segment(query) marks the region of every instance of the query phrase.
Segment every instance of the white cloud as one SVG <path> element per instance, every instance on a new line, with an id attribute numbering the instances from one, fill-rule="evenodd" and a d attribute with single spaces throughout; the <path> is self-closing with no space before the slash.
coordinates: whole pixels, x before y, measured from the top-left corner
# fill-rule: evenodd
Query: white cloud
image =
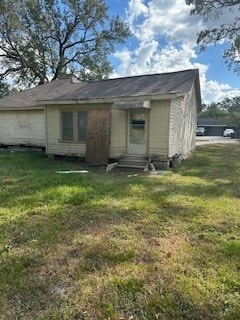
<path id="1" fill-rule="evenodd" d="M 200 67 L 195 65 L 190 62 L 190 58 L 191 59 L 196 57 L 195 51 L 189 47 L 184 44 L 179 48 L 169 45 L 159 51 L 159 46 L 157 41 L 153 40 L 154 41 L 140 43 L 139 47 L 132 51 L 126 49 L 120 52 L 117 52 L 114 56 L 119 59 L 121 62 L 118 68 L 116 68 L 113 76 L 124 76 L 157 73 L 168 72 L 194 68 Z"/>
<path id="2" fill-rule="evenodd" d="M 115 70 L 112 75 L 112 77 L 124 76 L 131 75 L 131 73 L 129 73 L 129 67 L 131 66 L 133 57 L 132 53 L 127 49 L 123 49 L 122 51 L 119 51 L 114 54 L 114 57 L 119 59 L 120 63 L 120 64 Z"/>
<path id="3" fill-rule="evenodd" d="M 138 40 L 142 41 L 146 41 L 154 37 L 158 34 L 164 34 L 168 41 L 172 42 L 179 41 L 192 41 L 196 44 L 197 32 L 195 31 L 200 31 L 201 27 L 201 19 L 198 17 L 190 16 L 190 7 L 185 4 L 185 0 L 178 0 L 174 1 L 164 0 L 154 0 L 148 1 L 148 5 L 144 5 L 141 0 L 131 0 L 127 11 L 129 23 L 132 31 Z"/>
<path id="4" fill-rule="evenodd" d="M 207 80 L 206 75 L 209 66 L 197 62 L 197 57 L 196 52 L 197 46 L 196 44 L 198 32 L 203 29 L 203 21 L 200 17 L 194 16 L 190 16 L 191 7 L 187 6 L 184 0 L 177 0 L 173 1 L 165 0 L 129 0 L 128 7 L 126 11 L 127 19 L 131 29 L 134 39 L 137 43 L 133 50 L 126 48 L 115 53 L 114 57 L 119 59 L 119 66 L 116 67 L 112 77 L 125 76 L 176 71 L 186 69 L 198 68 L 200 71 L 200 77 L 202 92 L 203 102 L 207 103 L 221 101 L 227 96 L 232 97 L 240 93 L 232 90 L 228 84 L 221 84 L 214 80 Z"/>
<path id="5" fill-rule="evenodd" d="M 149 42 L 142 42 L 139 47 L 136 51 L 135 53 L 137 57 L 136 63 L 139 65 L 141 65 L 142 68 L 146 68 L 150 65 L 151 61 L 154 57 L 157 51 L 158 47 L 158 42 L 154 40 L 153 40 Z"/>
<path id="6" fill-rule="evenodd" d="M 131 27 L 134 23 L 134 20 L 140 16 L 142 15 L 145 16 L 148 14 L 148 8 L 143 2 L 143 0 L 130 0 L 128 6 L 127 12 L 128 20 Z"/>
<path id="7" fill-rule="evenodd" d="M 232 98 L 236 96 L 239 96 L 240 92 L 239 89 L 233 89 L 229 84 L 225 83 L 219 83 L 215 80 L 207 80 L 206 75 L 206 74 L 208 67 L 203 65 L 201 65 L 199 69 L 200 71 L 200 79 L 202 95 L 203 102 L 207 104 L 213 102 L 220 102 L 225 99 L 223 98 L 229 97 L 227 98 Z"/>

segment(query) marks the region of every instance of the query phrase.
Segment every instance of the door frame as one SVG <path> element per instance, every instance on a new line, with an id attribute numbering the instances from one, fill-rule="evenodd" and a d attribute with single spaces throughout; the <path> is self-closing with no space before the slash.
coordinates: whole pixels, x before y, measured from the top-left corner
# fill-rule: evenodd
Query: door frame
<path id="1" fill-rule="evenodd" d="M 127 114 L 127 145 L 126 150 L 127 148 L 127 154 L 132 155 L 130 154 L 142 155 L 146 155 L 148 154 L 149 138 L 149 109 L 145 108 L 136 108 L 133 109 L 129 108 Z M 145 133 L 144 131 L 145 137 L 145 141 L 144 145 L 145 147 L 143 152 L 136 153 L 132 152 L 131 153 L 131 149 L 130 134 L 131 130 L 130 125 L 131 127 L 130 118 L 131 110 L 138 110 L 142 112 L 143 110 L 145 113 Z"/>

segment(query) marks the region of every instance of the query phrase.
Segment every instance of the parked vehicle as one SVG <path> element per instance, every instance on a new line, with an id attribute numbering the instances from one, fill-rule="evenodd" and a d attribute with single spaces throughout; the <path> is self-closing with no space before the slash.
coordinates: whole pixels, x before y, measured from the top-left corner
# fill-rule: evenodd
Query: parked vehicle
<path id="1" fill-rule="evenodd" d="M 237 139 L 239 137 L 237 132 L 236 131 L 231 133 L 231 138 L 233 139 Z"/>
<path id="2" fill-rule="evenodd" d="M 206 129 L 203 127 L 197 127 L 196 131 L 196 135 L 199 136 L 204 136 L 206 132 Z"/>
<path id="3" fill-rule="evenodd" d="M 226 137 L 231 137 L 231 135 L 232 135 L 236 132 L 232 129 L 228 128 L 229 129 L 225 129 L 223 133 L 223 136 Z"/>

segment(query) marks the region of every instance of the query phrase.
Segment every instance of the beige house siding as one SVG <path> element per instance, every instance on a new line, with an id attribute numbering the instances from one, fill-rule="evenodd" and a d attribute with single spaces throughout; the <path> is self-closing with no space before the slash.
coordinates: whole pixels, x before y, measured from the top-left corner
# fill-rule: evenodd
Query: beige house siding
<path id="1" fill-rule="evenodd" d="M 191 91 L 183 97 L 179 97 L 172 100 L 152 100 L 150 104 L 148 127 L 148 153 L 153 159 L 155 155 L 162 159 L 170 158 L 177 154 L 182 154 L 184 158 L 195 148 L 195 136 L 197 112 L 196 101 L 195 87 L 193 86 Z M 46 148 L 47 154 L 64 155 L 81 157 L 85 157 L 86 153 L 86 143 L 76 142 L 61 142 L 61 121 L 60 116 L 62 110 L 84 110 L 102 108 L 109 108 L 113 105 L 110 103 L 97 104 L 60 105 L 48 105 L 45 112 L 46 134 L 47 135 Z M 111 109 L 110 143 L 109 158 L 118 158 L 127 152 L 128 130 L 128 110 Z"/>
<path id="2" fill-rule="evenodd" d="M 59 106 L 49 106 L 46 110 L 46 125 L 47 135 L 46 150 L 47 154 L 52 154 L 66 156 L 64 155 L 80 157 L 85 157 L 86 149 L 86 143 L 61 142 L 60 137 L 61 139 L 61 121 L 60 116 L 61 110 L 73 110 L 80 109 L 78 110 L 84 109 L 84 107 L 80 108 L 68 106 Z"/>
<path id="3" fill-rule="evenodd" d="M 188 155 L 189 153 L 195 149 L 196 143 L 195 145 L 196 139 L 197 117 L 197 107 L 196 94 L 195 87 L 194 85 L 192 89 L 189 94 L 189 95 L 186 96 L 187 100 L 186 104 L 188 105 L 189 111 L 189 116 L 187 117 L 187 121 L 186 125 L 188 129 L 188 135 L 186 140 L 185 141 L 185 147 L 184 154 Z"/>
<path id="4" fill-rule="evenodd" d="M 125 110 L 112 109 L 111 112 L 111 131 L 110 152 L 110 158 L 117 158 L 126 153 L 127 135 L 127 111 Z"/>
<path id="5" fill-rule="evenodd" d="M 155 155 L 159 155 L 163 157 L 167 157 L 168 152 L 169 130 L 169 114 L 170 100 L 161 100 L 157 101 L 151 101 L 151 106 L 149 120 L 149 155 L 151 156 Z"/>
<path id="6" fill-rule="evenodd" d="M 86 110 L 96 108 L 108 108 L 111 106 L 108 104 L 95 104 L 88 105 L 82 104 L 84 105 L 51 105 L 46 108 L 46 118 L 45 118 L 47 134 L 46 149 L 47 154 L 61 155 L 63 156 L 86 157 L 86 143 L 78 142 L 61 142 L 61 120 L 60 116 L 62 110 L 75 110 L 79 111 L 82 110 Z M 116 127 L 113 131 L 113 136 L 111 136 L 111 147 L 110 152 L 113 156 L 120 153 L 122 149 L 121 144 L 119 148 L 118 142 L 123 145 L 122 139 L 123 140 L 125 139 L 118 137 L 118 133 L 123 125 L 121 122 L 122 114 L 119 118 L 118 114 L 114 114 L 111 119 L 111 123 L 112 121 Z"/>
<path id="7" fill-rule="evenodd" d="M 32 146 L 45 147 L 45 133 L 44 114 L 44 110 L 0 110 L 0 144 L 11 145 L 28 145 Z"/>
<path id="8" fill-rule="evenodd" d="M 177 154 L 182 154 L 183 158 L 186 158 L 191 151 L 195 148 L 195 143 L 196 121 L 197 114 L 196 99 L 194 86 L 190 93 L 186 94 L 184 97 L 180 97 L 176 99 L 172 100 L 170 110 L 170 119 L 169 142 L 169 152 L 168 157 L 171 157 Z"/>

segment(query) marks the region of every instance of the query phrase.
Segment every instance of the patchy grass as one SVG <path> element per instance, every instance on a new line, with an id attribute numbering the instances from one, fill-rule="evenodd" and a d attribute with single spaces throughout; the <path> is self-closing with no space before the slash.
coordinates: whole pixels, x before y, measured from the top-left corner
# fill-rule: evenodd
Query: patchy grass
<path id="1" fill-rule="evenodd" d="M 89 174 L 57 174 L 58 170 L 87 169 L 77 162 L 63 161 L 51 161 L 42 153 L 0 152 L 0 320 L 25 319 L 136 320 L 162 320 L 197 319 L 239 320 L 240 308 L 239 302 L 240 296 L 240 149 L 239 145 L 214 145 L 202 147 L 180 167 L 163 176 L 150 176 L 143 173 L 129 177 L 127 172 L 114 171 L 107 174 L 103 168 L 88 167 Z"/>

